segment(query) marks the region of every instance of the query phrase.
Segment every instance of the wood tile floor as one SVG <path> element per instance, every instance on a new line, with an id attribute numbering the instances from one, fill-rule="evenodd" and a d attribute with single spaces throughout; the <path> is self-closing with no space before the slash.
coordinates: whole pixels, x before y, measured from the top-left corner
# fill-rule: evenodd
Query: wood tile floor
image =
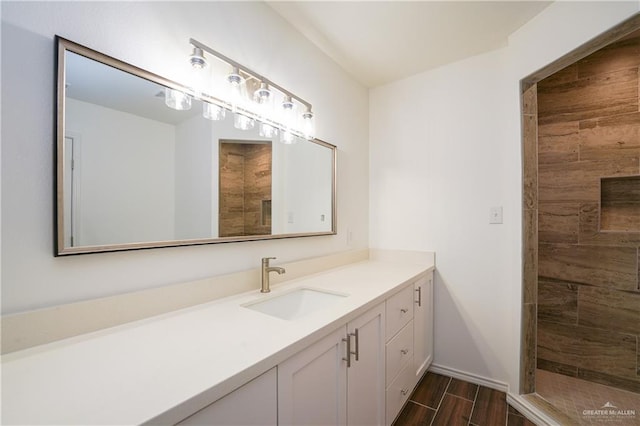
<path id="1" fill-rule="evenodd" d="M 394 423 L 394 426 L 409 426 L 413 425 L 428 426 L 532 426 L 536 426 L 507 404 L 505 393 L 482 386 L 431 372 L 427 372 L 418 385 L 401 413 Z"/>

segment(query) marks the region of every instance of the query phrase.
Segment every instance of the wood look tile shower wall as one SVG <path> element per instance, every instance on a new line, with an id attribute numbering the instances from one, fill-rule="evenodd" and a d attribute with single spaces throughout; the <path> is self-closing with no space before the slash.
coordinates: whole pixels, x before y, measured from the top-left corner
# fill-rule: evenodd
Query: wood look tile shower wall
<path id="1" fill-rule="evenodd" d="M 524 236 L 523 283 L 522 338 L 524 348 L 534 348 L 536 339 L 537 315 L 537 282 L 538 270 L 537 266 L 538 250 L 538 228 L 537 165 L 538 147 L 536 142 L 538 138 L 536 85 L 532 85 L 524 91 L 522 98 L 523 126 L 523 229 Z M 521 372 L 520 393 L 527 394 L 535 391 L 536 350 L 521 350 Z"/>
<path id="2" fill-rule="evenodd" d="M 220 143 L 220 164 L 219 237 L 257 235 L 267 235 L 271 233 L 271 221 L 264 222 L 263 206 L 265 201 L 270 202 L 271 198 L 271 182 L 272 178 L 271 145 L 263 143 L 224 142 Z"/>
<path id="3" fill-rule="evenodd" d="M 543 369 L 640 392 L 639 364 L 640 360 L 640 231 L 637 227 L 640 198 L 633 195 L 639 192 L 640 179 L 601 179 L 615 177 L 640 176 L 640 30 L 624 39 L 600 50 L 537 83 L 538 128 L 537 163 L 537 199 L 526 203 L 537 208 L 538 245 L 537 326 L 537 367 Z M 603 203 L 607 210 L 605 220 L 601 219 Z"/>

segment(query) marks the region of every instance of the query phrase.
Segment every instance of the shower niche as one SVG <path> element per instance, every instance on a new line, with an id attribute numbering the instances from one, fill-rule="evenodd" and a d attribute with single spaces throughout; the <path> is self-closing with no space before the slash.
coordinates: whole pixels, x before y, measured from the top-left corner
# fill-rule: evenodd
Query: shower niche
<path id="1" fill-rule="evenodd" d="M 601 231 L 636 232 L 640 232 L 640 175 L 632 176 L 601 178 L 600 228 Z"/>

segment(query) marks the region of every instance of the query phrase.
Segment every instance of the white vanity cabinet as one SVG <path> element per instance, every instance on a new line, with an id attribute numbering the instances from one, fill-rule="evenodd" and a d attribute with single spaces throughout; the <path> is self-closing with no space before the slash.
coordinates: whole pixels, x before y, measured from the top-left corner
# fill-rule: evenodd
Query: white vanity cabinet
<path id="1" fill-rule="evenodd" d="M 416 280 L 413 284 L 407 286 L 390 297 L 386 302 L 386 424 L 390 425 L 397 416 L 413 390 L 433 360 L 433 272 L 431 271 Z"/>
<path id="2" fill-rule="evenodd" d="M 278 365 L 278 409 L 280 425 L 383 425 L 385 418 L 385 384 L 384 380 L 385 364 L 385 305 L 381 304 Z"/>
<path id="3" fill-rule="evenodd" d="M 408 398 L 416 383 L 414 371 L 414 286 L 410 284 L 386 300 L 386 356 L 387 360 L 386 367 L 386 424 L 390 425 L 393 421 Z"/>
<path id="4" fill-rule="evenodd" d="M 277 426 L 277 381 L 276 368 L 273 368 L 245 384 L 234 391 L 178 423 L 181 426 L 223 425 L 228 426 L 236 425 L 249 426 Z"/>
<path id="5" fill-rule="evenodd" d="M 431 271 L 426 276 L 419 279 L 414 283 L 414 288 L 415 294 L 413 339 L 414 341 L 414 362 L 416 383 L 423 376 L 433 359 L 433 272 Z"/>

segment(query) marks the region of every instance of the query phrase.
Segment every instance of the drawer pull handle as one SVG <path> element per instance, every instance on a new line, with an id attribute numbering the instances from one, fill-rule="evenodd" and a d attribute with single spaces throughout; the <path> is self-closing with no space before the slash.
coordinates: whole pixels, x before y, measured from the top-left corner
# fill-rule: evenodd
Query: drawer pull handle
<path id="1" fill-rule="evenodd" d="M 349 333 L 349 340 L 351 336 L 355 337 L 355 351 L 351 351 L 350 353 L 354 355 L 355 355 L 355 360 L 359 362 L 359 330 L 356 328 L 353 333 Z"/>
<path id="2" fill-rule="evenodd" d="M 404 355 L 408 354 L 409 350 L 408 352 L 408 349 L 402 349 L 401 352 L 402 355 Z"/>
<path id="3" fill-rule="evenodd" d="M 403 389 L 400 391 L 403 396 L 407 395 L 408 391 L 407 389 Z"/>
<path id="4" fill-rule="evenodd" d="M 341 359 L 347 362 L 347 368 L 351 368 L 351 340 L 349 334 L 346 338 L 342 338 L 342 342 L 346 342 L 346 354 L 347 354 L 346 358 Z"/>
<path id="5" fill-rule="evenodd" d="M 408 312 L 408 309 L 404 308 L 401 308 L 400 310 L 402 314 L 404 314 Z"/>
<path id="6" fill-rule="evenodd" d="M 418 299 L 415 303 L 419 304 L 418 305 L 418 307 L 419 307 L 423 306 L 421 304 L 422 301 L 421 292 L 422 287 L 421 286 L 414 290 L 418 293 Z"/>

